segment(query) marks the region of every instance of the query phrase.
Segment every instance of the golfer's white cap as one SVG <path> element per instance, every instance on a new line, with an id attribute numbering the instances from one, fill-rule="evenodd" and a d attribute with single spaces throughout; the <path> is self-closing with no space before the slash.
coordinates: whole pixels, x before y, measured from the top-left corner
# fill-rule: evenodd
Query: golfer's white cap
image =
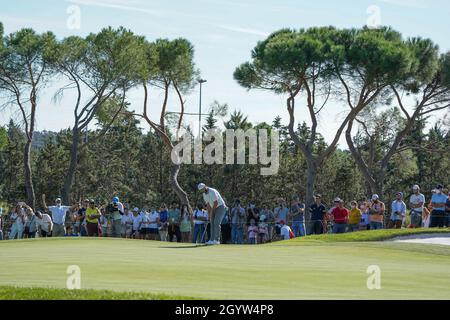
<path id="1" fill-rule="evenodd" d="M 61 202 L 61 198 L 57 198 L 56 197 L 55 202 Z"/>
<path id="2" fill-rule="evenodd" d="M 420 189 L 419 185 L 415 184 L 416 185 L 413 185 L 412 189 L 415 190 L 420 190 Z"/>
<path id="3" fill-rule="evenodd" d="M 379 198 L 380 197 L 376 194 L 375 193 L 372 197 L 372 200 L 378 200 Z"/>
<path id="4" fill-rule="evenodd" d="M 207 186 L 203 183 L 199 183 L 198 186 L 198 190 L 202 190 Z"/>
<path id="5" fill-rule="evenodd" d="M 138 212 L 139 212 L 139 208 L 135 207 L 133 210 L 133 211 Z"/>

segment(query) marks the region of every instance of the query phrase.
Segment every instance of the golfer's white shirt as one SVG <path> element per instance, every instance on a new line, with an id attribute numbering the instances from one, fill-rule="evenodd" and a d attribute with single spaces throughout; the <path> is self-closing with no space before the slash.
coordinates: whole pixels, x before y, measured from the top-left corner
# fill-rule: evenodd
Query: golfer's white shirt
<path id="1" fill-rule="evenodd" d="M 216 189 L 208 187 L 208 192 L 203 194 L 203 197 L 204 201 L 212 207 L 213 207 L 215 201 L 219 202 L 218 203 L 218 207 L 221 206 L 225 206 L 225 203 L 219 192 Z"/>
<path id="2" fill-rule="evenodd" d="M 290 232 L 291 228 L 289 226 L 285 225 L 281 228 L 281 229 L 280 233 L 284 240 L 289 240 L 290 238 Z"/>

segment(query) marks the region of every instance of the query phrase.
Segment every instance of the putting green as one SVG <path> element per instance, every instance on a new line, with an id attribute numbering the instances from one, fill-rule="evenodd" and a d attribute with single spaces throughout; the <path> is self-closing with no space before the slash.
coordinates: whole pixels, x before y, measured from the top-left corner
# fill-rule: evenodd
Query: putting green
<path id="1" fill-rule="evenodd" d="M 290 241 L 255 246 L 249 245 L 236 246 L 228 245 L 194 247 L 192 245 L 149 241 L 103 238 L 50 238 L 10 241 L 0 241 L 0 285 L 65 288 L 68 275 L 66 271 L 69 265 L 78 265 L 81 271 L 81 289 L 145 292 L 214 299 L 432 299 L 450 299 L 450 247 L 435 245 L 383 242 L 350 242 Z M 378 265 L 381 271 L 381 290 L 368 290 L 366 269 L 371 265 Z"/>

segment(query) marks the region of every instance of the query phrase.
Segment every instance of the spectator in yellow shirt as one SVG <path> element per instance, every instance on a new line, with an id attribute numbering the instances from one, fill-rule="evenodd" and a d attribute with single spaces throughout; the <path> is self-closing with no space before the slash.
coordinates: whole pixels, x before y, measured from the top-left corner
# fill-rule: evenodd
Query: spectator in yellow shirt
<path id="1" fill-rule="evenodd" d="M 361 220 L 362 215 L 361 211 L 358 207 L 356 201 L 355 200 L 351 202 L 351 209 L 349 213 L 348 224 L 348 230 L 349 232 L 358 231 L 359 229 L 359 224 Z"/>
<path id="2" fill-rule="evenodd" d="M 89 205 L 89 206 L 86 210 L 86 214 L 87 228 L 88 236 L 92 237 L 93 236 L 100 236 L 99 223 L 99 219 L 102 215 L 99 209 L 99 208 L 96 207 L 95 200 L 90 200 Z"/>

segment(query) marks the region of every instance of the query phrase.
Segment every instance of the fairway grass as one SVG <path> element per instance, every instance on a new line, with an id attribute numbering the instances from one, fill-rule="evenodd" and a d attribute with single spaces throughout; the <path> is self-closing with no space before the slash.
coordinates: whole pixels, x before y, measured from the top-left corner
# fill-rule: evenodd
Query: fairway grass
<path id="1" fill-rule="evenodd" d="M 262 245 L 240 245 L 196 246 L 184 244 L 149 241 L 105 238 L 54 238 L 6 241 L 0 241 L 0 299 L 188 299 L 192 298 L 209 299 L 450 299 L 450 247 L 446 246 L 368 240 L 385 240 L 402 234 L 441 232 L 450 232 L 449 230 L 388 230 L 361 232 L 352 234 L 315 236 Z M 81 271 L 81 290 L 73 291 L 66 290 L 67 268 L 71 265 L 78 265 Z M 372 264 L 381 268 L 381 290 L 369 290 L 366 285 L 369 275 L 366 271 Z"/>

